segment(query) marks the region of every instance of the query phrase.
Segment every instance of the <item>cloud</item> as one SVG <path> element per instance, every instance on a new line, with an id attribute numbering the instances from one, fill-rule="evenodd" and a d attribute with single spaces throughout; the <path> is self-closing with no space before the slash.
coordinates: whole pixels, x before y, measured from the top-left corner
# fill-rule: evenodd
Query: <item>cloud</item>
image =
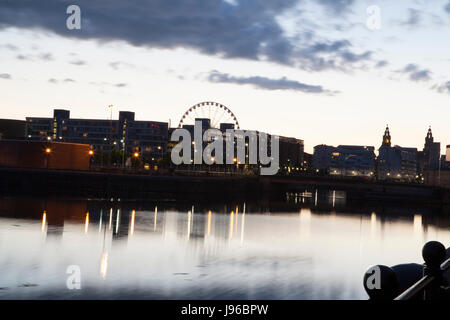
<path id="1" fill-rule="evenodd" d="M 207 80 L 211 82 L 218 83 L 229 83 L 236 84 L 251 85 L 256 88 L 270 90 L 284 90 L 297 91 L 306 93 L 327 94 L 333 94 L 338 92 L 333 92 L 325 89 L 321 86 L 315 85 L 311 85 L 292 80 L 290 80 L 285 77 L 278 79 L 272 79 L 265 77 L 258 76 L 244 77 L 240 77 L 232 76 L 226 73 L 222 73 L 214 70 L 208 74 Z"/>
<path id="2" fill-rule="evenodd" d="M 381 68 L 387 66 L 389 64 L 388 61 L 384 60 L 381 60 L 377 62 L 375 66 L 377 68 Z"/>
<path id="3" fill-rule="evenodd" d="M 133 64 L 121 61 L 116 61 L 109 63 L 109 66 L 115 70 L 117 70 L 125 68 L 134 68 L 135 66 Z"/>
<path id="4" fill-rule="evenodd" d="M 431 71 L 427 69 L 420 69 L 418 65 L 414 64 L 407 64 L 403 69 L 396 71 L 401 73 L 408 74 L 411 81 L 427 81 L 431 79 Z"/>
<path id="5" fill-rule="evenodd" d="M 116 83 L 106 82 L 102 81 L 104 82 L 90 82 L 89 84 L 96 86 L 104 87 L 105 86 L 111 86 L 119 88 L 121 88 L 129 86 L 129 84 L 125 83 Z"/>
<path id="6" fill-rule="evenodd" d="M 4 79 L 8 80 L 12 79 L 11 75 L 7 73 L 4 73 L 0 74 L 0 79 Z"/>
<path id="7" fill-rule="evenodd" d="M 53 61 L 54 59 L 52 54 L 50 53 L 42 53 L 37 56 L 40 60 L 49 61 Z"/>
<path id="8" fill-rule="evenodd" d="M 439 85 L 434 85 L 432 88 L 432 89 L 438 91 L 436 92 L 450 94 L 450 81 L 448 81 L 444 83 Z"/>
<path id="9" fill-rule="evenodd" d="M 54 59 L 53 55 L 50 53 L 42 53 L 33 55 L 18 54 L 16 57 L 17 59 L 22 60 L 28 60 L 35 61 L 33 60 L 49 61 L 53 61 Z"/>
<path id="10" fill-rule="evenodd" d="M 446 4 L 444 8 L 445 11 L 450 14 L 450 2 Z"/>
<path id="11" fill-rule="evenodd" d="M 0 48 L 2 48 L 12 51 L 17 51 L 19 48 L 16 46 L 12 44 L 2 44 L 4 45 L 0 45 Z"/>
<path id="12" fill-rule="evenodd" d="M 408 10 L 408 16 L 407 20 L 404 21 L 400 23 L 400 24 L 404 26 L 415 27 L 419 25 L 421 23 L 422 19 L 422 12 L 416 9 L 410 8 Z"/>
<path id="13" fill-rule="evenodd" d="M 68 63 L 79 66 L 84 65 L 88 64 L 87 63 L 86 61 L 80 60 L 73 60 L 75 61 L 71 61 Z"/>
<path id="14" fill-rule="evenodd" d="M 236 58 L 272 62 L 299 67 L 306 70 L 319 71 L 326 69 L 334 69 L 347 70 L 358 64 L 371 59 L 371 52 L 355 52 L 348 40 L 337 40 L 345 44 L 346 50 L 332 47 L 336 42 L 317 37 L 303 27 L 299 32 L 303 38 L 289 37 L 278 22 L 277 18 L 288 11 L 297 9 L 298 3 L 302 4 L 304 0 L 273 0 L 269 1 L 251 0 L 236 0 L 231 3 L 220 0 L 170 0 L 131 0 L 126 2 L 117 0 L 102 1 L 82 0 L 76 2 L 82 9 L 81 30 L 67 30 L 66 22 L 67 15 L 63 14 L 68 4 L 66 0 L 24 1 L 0 1 L 0 29 L 12 27 L 50 31 L 69 38 L 93 39 L 104 42 L 117 40 L 124 41 L 136 46 L 171 49 L 180 47 L 193 49 L 204 54 L 233 59 Z M 338 13 L 348 10 L 354 2 L 353 0 L 322 0 L 318 3 L 328 10 Z M 330 51 L 316 52 L 309 47 L 324 44 L 330 46 Z"/>
<path id="15" fill-rule="evenodd" d="M 51 78 L 47 81 L 53 84 L 56 84 L 61 82 L 70 83 L 74 83 L 77 81 L 73 80 L 75 79 L 67 78 L 63 80 L 59 80 L 54 78 Z"/>
<path id="16" fill-rule="evenodd" d="M 372 51 L 368 51 L 358 54 L 351 51 L 352 43 L 347 40 L 340 40 L 336 41 L 325 41 L 317 42 L 301 50 L 298 58 L 302 63 L 302 68 L 311 71 L 322 71 L 328 69 L 333 69 L 347 71 L 351 68 L 359 67 L 357 65 L 369 61 L 370 61 L 373 53 Z"/>
<path id="17" fill-rule="evenodd" d="M 340 15 L 348 11 L 353 4 L 355 0 L 318 0 L 318 3 L 322 5 L 327 9 L 330 14 L 335 14 Z"/>

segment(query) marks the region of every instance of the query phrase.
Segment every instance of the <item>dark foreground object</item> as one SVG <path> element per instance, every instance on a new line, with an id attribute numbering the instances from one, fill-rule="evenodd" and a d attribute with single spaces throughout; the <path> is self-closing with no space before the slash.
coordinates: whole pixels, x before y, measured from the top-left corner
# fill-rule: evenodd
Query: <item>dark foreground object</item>
<path id="1" fill-rule="evenodd" d="M 104 199 L 116 198 L 127 199 L 168 199 L 179 200 L 196 198 L 201 199 L 285 199 L 287 193 L 301 193 L 307 190 L 311 191 L 324 190 L 339 190 L 345 192 L 347 201 L 353 203 L 382 202 L 417 204 L 446 208 L 450 207 L 450 189 L 446 189 L 418 184 L 367 181 L 351 179 L 335 179 L 327 177 L 305 176 L 249 176 L 241 175 L 219 176 L 206 173 L 200 175 L 169 173 L 162 175 L 79 171 L 14 168 L 0 167 L 0 194 L 9 195 L 32 196 L 65 196 Z"/>
<path id="2" fill-rule="evenodd" d="M 446 250 L 442 243 L 435 241 L 430 241 L 423 246 L 422 255 L 425 262 L 423 265 L 413 263 L 397 265 L 391 268 L 387 266 L 381 265 L 374 266 L 368 269 L 364 275 L 363 285 L 371 300 L 450 300 L 450 248 Z"/>

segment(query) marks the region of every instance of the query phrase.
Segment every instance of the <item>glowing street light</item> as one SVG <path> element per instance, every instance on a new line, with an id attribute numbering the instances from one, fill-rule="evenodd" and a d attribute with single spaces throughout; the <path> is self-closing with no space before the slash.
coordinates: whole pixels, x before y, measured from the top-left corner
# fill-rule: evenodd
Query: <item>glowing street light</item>
<path id="1" fill-rule="evenodd" d="M 132 155 L 136 158 L 140 157 L 139 156 L 139 153 L 137 152 L 136 152 Z"/>
<path id="2" fill-rule="evenodd" d="M 92 156 L 94 155 L 94 151 L 92 150 L 93 149 L 89 150 L 89 155 Z"/>
<path id="3" fill-rule="evenodd" d="M 45 151 L 46 154 L 50 154 L 51 152 L 51 148 L 46 148 Z"/>

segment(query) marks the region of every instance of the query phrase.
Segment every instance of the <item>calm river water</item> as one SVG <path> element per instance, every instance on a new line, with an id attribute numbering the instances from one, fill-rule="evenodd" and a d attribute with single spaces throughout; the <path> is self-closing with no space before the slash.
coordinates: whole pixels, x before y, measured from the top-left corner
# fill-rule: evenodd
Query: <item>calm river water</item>
<path id="1" fill-rule="evenodd" d="M 450 216 L 439 210 L 401 206 L 391 207 L 376 205 L 350 206 L 345 203 L 345 194 L 329 191 L 317 193 L 288 194 L 283 201 L 269 202 L 209 203 L 205 201 L 180 202 L 160 201 L 138 202 L 61 199 L 0 198 L 0 299 L 303 299 L 368 299 L 362 287 L 362 275 L 368 267 L 375 264 L 391 265 L 414 262 L 422 263 L 421 250 L 424 243 L 430 240 L 437 240 L 450 247 Z"/>

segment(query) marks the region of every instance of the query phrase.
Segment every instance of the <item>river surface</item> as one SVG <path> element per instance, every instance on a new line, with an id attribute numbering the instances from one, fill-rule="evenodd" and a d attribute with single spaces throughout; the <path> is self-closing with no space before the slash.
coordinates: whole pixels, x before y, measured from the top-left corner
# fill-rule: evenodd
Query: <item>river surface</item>
<path id="1" fill-rule="evenodd" d="M 351 206 L 345 203 L 345 194 L 333 191 L 285 195 L 286 199 L 275 201 L 224 203 L 208 203 L 205 198 L 189 202 L 158 201 L 134 202 L 112 199 L 106 201 L 80 199 L 0 198 L 0 299 L 368 299 L 362 285 L 363 274 L 373 264 L 391 265 L 414 262 L 422 263 L 421 252 L 423 244 L 430 240 L 437 240 L 450 247 L 450 215 L 440 209 L 400 206 L 383 206 L 379 204 Z"/>

